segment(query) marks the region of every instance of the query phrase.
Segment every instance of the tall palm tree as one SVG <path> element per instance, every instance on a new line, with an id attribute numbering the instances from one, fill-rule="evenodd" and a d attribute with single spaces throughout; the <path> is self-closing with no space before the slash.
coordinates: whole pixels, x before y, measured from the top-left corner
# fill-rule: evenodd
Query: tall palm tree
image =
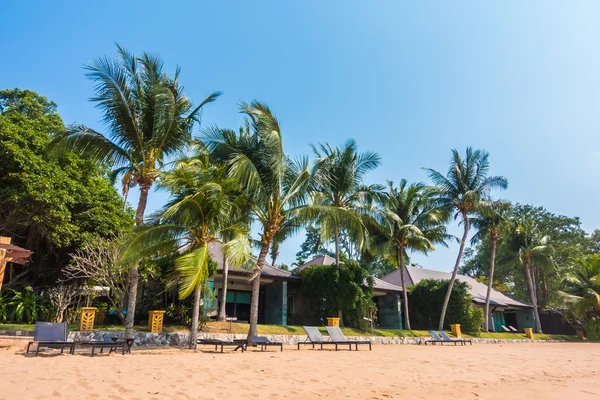
<path id="1" fill-rule="evenodd" d="M 247 225 L 238 224 L 241 210 L 237 207 L 236 200 L 240 189 L 234 179 L 226 177 L 224 168 L 209 165 L 206 160 L 194 160 L 190 162 L 179 162 L 174 170 L 164 174 L 161 186 L 170 189 L 172 196 L 167 205 L 151 219 L 151 224 L 137 228 L 126 250 L 127 257 L 138 256 L 149 256 L 171 250 L 177 253 L 175 265 L 180 283 L 179 297 L 183 299 L 194 293 L 190 348 L 196 348 L 201 297 L 201 289 L 208 277 L 209 257 L 209 243 L 220 242 L 222 236 L 229 235 L 231 240 L 223 246 L 228 261 L 234 265 L 243 266 L 249 259 L 250 247 L 247 236 L 248 230 Z"/>
<path id="2" fill-rule="evenodd" d="M 596 318 L 600 317 L 600 254 L 592 254 L 583 258 L 574 260 L 563 278 L 564 285 L 564 289 L 561 293 L 570 306 L 569 311 L 578 319 L 585 319 L 591 314 Z"/>
<path id="3" fill-rule="evenodd" d="M 508 184 L 506 178 L 499 176 L 488 177 L 489 165 L 489 154 L 482 150 L 475 150 L 468 146 L 466 153 L 466 158 L 462 158 L 456 149 L 452 149 L 452 155 L 446 176 L 432 169 L 424 168 L 439 192 L 439 204 L 449 210 L 453 210 L 455 219 L 460 218 L 464 231 L 460 244 L 458 254 L 442 308 L 438 329 L 442 330 L 444 326 L 445 315 L 464 249 L 470 227 L 470 217 L 476 210 L 481 201 L 489 196 L 490 191 L 495 188 L 505 189 Z"/>
<path id="4" fill-rule="evenodd" d="M 508 240 L 508 244 L 516 259 L 522 267 L 531 303 L 534 309 L 536 332 L 542 333 L 541 322 L 539 316 L 537 293 L 536 270 L 540 267 L 551 268 L 555 268 L 553 257 L 554 249 L 549 236 L 543 235 L 533 220 L 528 218 L 511 221 L 512 227 L 509 234 Z"/>
<path id="5" fill-rule="evenodd" d="M 471 218 L 471 224 L 478 230 L 473 236 L 471 242 L 476 243 L 485 239 L 489 240 L 491 247 L 491 254 L 489 271 L 488 276 L 488 284 L 485 305 L 485 332 L 489 331 L 489 307 L 494 275 L 496 256 L 497 245 L 500 238 L 501 227 L 505 224 L 506 220 L 503 214 L 509 208 L 510 203 L 498 201 L 493 202 L 485 202 L 479 206 L 474 217 Z"/>
<path id="6" fill-rule="evenodd" d="M 377 210 L 378 230 L 384 239 L 382 248 L 384 256 L 389 259 L 400 269 L 403 297 L 405 320 L 407 329 L 411 330 L 408 308 L 408 300 L 405 276 L 405 260 L 407 251 L 418 251 L 426 254 L 434 249 L 434 244 L 446 245 L 446 240 L 451 236 L 446 233 L 446 223 L 449 217 L 447 210 L 438 206 L 436 200 L 437 192 L 421 183 L 414 183 L 409 185 L 404 178 L 396 188 L 393 182 L 388 181 L 388 191 L 382 195 Z"/>
<path id="7" fill-rule="evenodd" d="M 80 124 L 71 125 L 58 141 L 111 166 L 113 178 L 121 177 L 125 196 L 131 187 L 139 186 L 140 192 L 135 221 L 137 226 L 143 225 L 144 214 L 150 189 L 158 177 L 168 158 L 185 149 L 189 142 L 194 124 L 200 122 L 202 108 L 217 99 L 221 93 L 215 91 L 195 107 L 185 95 L 183 86 L 179 83 L 180 68 L 170 78 L 163 69 L 163 62 L 159 57 L 144 53 L 139 58 L 118 45 L 119 58 L 100 57 L 86 66 L 87 76 L 95 82 L 95 96 L 91 99 L 103 113 L 108 132 L 104 134 Z M 126 326 L 126 337 L 132 337 L 139 276 L 137 265 L 132 265 L 130 272 L 130 285 Z"/>
<path id="8" fill-rule="evenodd" d="M 312 203 L 316 212 L 317 212 L 321 235 L 325 240 L 333 239 L 335 247 L 335 255 L 336 265 L 340 265 L 340 233 L 343 229 L 360 248 L 364 244 L 366 232 L 359 213 L 360 205 L 365 202 L 366 198 L 375 196 L 382 188 L 378 185 L 364 186 L 363 181 L 365 174 L 378 167 L 381 163 L 379 154 L 370 151 L 359 153 L 356 142 L 351 138 L 341 147 L 333 148 L 328 144 L 320 144 L 319 147 L 312 146 L 316 157 L 315 167 L 319 172 L 312 195 Z"/>
<path id="9" fill-rule="evenodd" d="M 204 136 L 204 142 L 214 158 L 226 161 L 229 168 L 229 176 L 234 177 L 241 184 L 250 203 L 250 213 L 261 226 L 260 241 L 261 246 L 254 273 L 251 277 L 252 287 L 249 338 L 256 336 L 257 332 L 260 278 L 271 244 L 278 232 L 290 219 L 299 217 L 299 213 L 306 200 L 306 192 L 312 176 L 308 166 L 308 159 L 304 158 L 293 162 L 284 154 L 280 124 L 267 105 L 254 100 L 251 104 L 241 103 L 240 110 L 248 119 L 247 126 L 238 132 L 214 127 L 207 130 Z"/>

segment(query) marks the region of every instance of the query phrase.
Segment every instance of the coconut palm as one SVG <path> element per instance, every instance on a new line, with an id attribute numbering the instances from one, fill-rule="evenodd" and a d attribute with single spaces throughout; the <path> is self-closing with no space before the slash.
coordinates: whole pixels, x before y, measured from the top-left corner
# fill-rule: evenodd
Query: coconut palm
<path id="1" fill-rule="evenodd" d="M 378 185 L 364 186 L 363 180 L 366 173 L 380 166 L 380 156 L 373 152 L 365 152 L 359 153 L 356 142 L 350 139 L 342 147 L 333 148 L 328 144 L 320 144 L 319 147 L 312 146 L 316 157 L 315 168 L 319 171 L 315 186 L 311 195 L 313 208 L 317 216 L 317 224 L 320 228 L 321 237 L 326 241 L 334 239 L 336 265 L 340 265 L 340 231 L 345 231 L 349 238 L 361 248 L 365 241 L 365 228 L 362 222 L 360 212 L 361 204 L 376 196 L 382 187 Z"/>
<path id="2" fill-rule="evenodd" d="M 125 196 L 131 187 L 139 186 L 140 192 L 135 221 L 137 226 L 142 225 L 149 192 L 168 158 L 185 149 L 191 137 L 193 125 L 199 121 L 203 107 L 220 96 L 221 92 L 214 92 L 195 107 L 184 94 L 184 89 L 179 82 L 179 67 L 172 78 L 163 71 L 163 61 L 158 57 L 145 53 L 138 57 L 117 45 L 119 57 L 114 59 L 106 57 L 97 58 L 85 67 L 88 77 L 94 81 L 96 95 L 91 99 L 103 113 L 108 132 L 103 134 L 80 124 L 71 125 L 58 142 L 69 146 L 110 166 L 113 178 L 121 177 Z M 131 278 L 126 326 L 126 337 L 132 336 L 139 276 L 137 265 L 132 265 L 130 273 Z"/>
<path id="3" fill-rule="evenodd" d="M 179 288 L 179 297 L 183 299 L 194 293 L 190 348 L 195 348 L 197 336 L 202 286 L 209 277 L 209 243 L 221 242 L 220 237 L 228 234 L 231 238 L 223 247 L 229 263 L 240 266 L 249 261 L 250 247 L 247 236 L 248 230 L 247 225 L 237 223 L 242 215 L 236 203 L 240 188 L 234 179 L 226 177 L 224 167 L 208 165 L 207 160 L 194 160 L 189 162 L 179 162 L 174 170 L 164 174 L 161 186 L 169 189 L 172 193 L 171 198 L 163 209 L 151 218 L 150 224 L 137 229 L 127 247 L 126 257 L 150 256 L 171 251 L 177 252 L 175 267 L 178 274 Z"/>
<path id="4" fill-rule="evenodd" d="M 534 309 L 536 332 L 542 333 L 542 329 L 539 314 L 537 296 L 537 285 L 536 272 L 540 267 L 547 268 L 555 268 L 553 257 L 554 249 L 551 243 L 550 237 L 542 234 L 533 220 L 528 218 L 511 221 L 511 227 L 508 238 L 507 243 L 512 252 L 513 256 L 521 266 L 523 271 L 531 303 Z"/>
<path id="5" fill-rule="evenodd" d="M 460 243 L 459 250 L 442 309 L 438 329 L 442 330 L 444 326 L 445 315 L 464 249 L 470 227 L 470 217 L 476 210 L 482 200 L 487 198 L 491 190 L 495 188 L 505 189 L 508 185 L 506 178 L 499 176 L 488 177 L 489 166 L 488 153 L 482 150 L 475 150 L 468 146 L 466 150 L 466 158 L 462 158 L 456 149 L 452 150 L 452 155 L 446 176 L 432 169 L 424 168 L 439 192 L 439 205 L 454 212 L 454 219 L 460 218 L 464 231 Z"/>
<path id="6" fill-rule="evenodd" d="M 377 210 L 377 230 L 383 239 L 381 250 L 384 256 L 389 259 L 400 269 L 403 297 L 405 320 L 407 329 L 411 330 L 408 308 L 408 300 L 405 276 L 405 261 L 408 251 L 416 251 L 424 253 L 434 250 L 434 244 L 446 245 L 446 240 L 452 237 L 446 233 L 446 223 L 450 215 L 446 209 L 438 207 L 436 199 L 437 192 L 421 183 L 408 184 L 404 178 L 396 188 L 393 182 L 388 181 L 388 191 L 381 196 Z"/>
<path id="7" fill-rule="evenodd" d="M 280 127 L 277 119 L 266 105 L 254 100 L 251 104 L 240 103 L 240 111 L 248 117 L 247 125 L 238 132 L 214 127 L 206 130 L 203 140 L 213 158 L 226 161 L 229 168 L 229 176 L 234 177 L 242 186 L 250 204 L 250 213 L 260 225 L 260 250 L 254 273 L 251 277 L 252 287 L 249 338 L 257 334 L 258 311 L 260 278 L 271 244 L 278 232 L 290 219 L 299 217 L 299 213 L 306 200 L 306 192 L 311 180 L 311 172 L 308 167 L 308 159 L 304 158 L 293 162 L 284 153 Z"/>
<path id="8" fill-rule="evenodd" d="M 496 201 L 494 202 L 483 202 L 477 210 L 475 216 L 471 218 L 471 224 L 478 230 L 473 236 L 471 241 L 473 244 L 483 240 L 489 240 L 491 247 L 491 254 L 489 271 L 488 276 L 488 284 L 485 305 L 485 332 L 489 331 L 489 317 L 490 313 L 489 309 L 491 293 L 494 275 L 496 256 L 497 245 L 500 238 L 501 227 L 505 224 L 506 220 L 503 214 L 509 208 L 510 204 L 506 202 Z"/>
<path id="9" fill-rule="evenodd" d="M 596 318 L 600 317 L 600 255 L 596 254 L 592 254 L 582 258 L 574 260 L 563 278 L 564 285 L 564 289 L 561 293 L 569 305 L 569 310 L 574 317 L 580 320 L 585 320 L 589 315 Z"/>

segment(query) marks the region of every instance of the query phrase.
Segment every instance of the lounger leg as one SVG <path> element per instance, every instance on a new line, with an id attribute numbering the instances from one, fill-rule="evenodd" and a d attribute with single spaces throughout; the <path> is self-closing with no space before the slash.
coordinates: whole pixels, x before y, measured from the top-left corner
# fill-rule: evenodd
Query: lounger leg
<path id="1" fill-rule="evenodd" d="M 95 346 L 92 345 L 92 348 L 91 357 L 93 357 L 95 353 Z"/>
<path id="2" fill-rule="evenodd" d="M 65 353 L 64 352 L 64 346 L 62 346 L 61 349 L 61 354 Z"/>
<path id="3" fill-rule="evenodd" d="M 38 343 L 36 350 L 36 357 L 37 357 L 39 353 L 39 349 L 40 347 Z"/>
<path id="4" fill-rule="evenodd" d="M 74 342 L 71 346 L 70 353 L 72 355 L 74 355 L 75 346 Z"/>
<path id="5" fill-rule="evenodd" d="M 31 342 L 29 342 L 27 348 L 27 353 L 29 353 L 31 344 Z"/>

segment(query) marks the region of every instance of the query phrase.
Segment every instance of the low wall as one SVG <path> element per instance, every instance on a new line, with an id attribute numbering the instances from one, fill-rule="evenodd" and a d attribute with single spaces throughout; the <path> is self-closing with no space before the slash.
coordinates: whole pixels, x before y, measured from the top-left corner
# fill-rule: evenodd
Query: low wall
<path id="1" fill-rule="evenodd" d="M 137 332 L 133 334 L 135 346 L 188 346 L 190 333 L 157 333 Z M 404 344 L 421 345 L 431 338 L 423 337 L 393 337 L 371 336 L 347 336 L 348 341 L 357 340 L 370 340 L 374 344 Z M 101 340 L 104 333 L 113 336 L 123 337 L 124 332 L 69 332 L 69 340 L 79 341 L 96 340 Z M 299 342 L 304 342 L 308 338 L 304 335 L 262 335 L 275 342 L 280 342 L 286 345 L 295 345 Z M 198 333 L 198 338 L 205 339 L 217 339 L 227 341 L 235 339 L 245 339 L 247 334 Z M 531 343 L 532 341 L 528 339 L 500 339 L 478 338 L 469 339 L 474 343 Z M 562 342 L 558 340 L 537 340 L 536 343 L 543 342 Z"/>

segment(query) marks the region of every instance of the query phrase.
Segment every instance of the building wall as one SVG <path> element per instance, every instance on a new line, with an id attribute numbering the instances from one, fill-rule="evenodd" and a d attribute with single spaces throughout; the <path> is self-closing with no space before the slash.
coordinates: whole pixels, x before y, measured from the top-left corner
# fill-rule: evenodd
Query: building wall
<path id="1" fill-rule="evenodd" d="M 516 310 L 515 314 L 517 318 L 517 322 L 519 330 L 523 330 L 525 328 L 535 328 L 535 322 L 533 308 L 524 309 Z"/>
<path id="2" fill-rule="evenodd" d="M 379 326 L 383 328 L 398 329 L 403 329 L 402 312 L 401 300 L 399 295 L 395 294 L 386 294 L 386 295 L 377 297 L 378 306 Z"/>

